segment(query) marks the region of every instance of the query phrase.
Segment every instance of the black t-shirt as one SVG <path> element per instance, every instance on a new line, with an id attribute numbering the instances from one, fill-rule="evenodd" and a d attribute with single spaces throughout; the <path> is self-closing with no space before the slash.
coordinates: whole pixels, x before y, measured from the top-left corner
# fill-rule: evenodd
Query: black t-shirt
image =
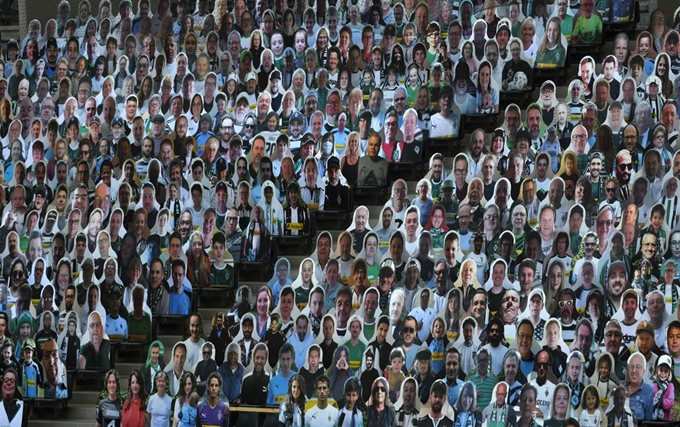
<path id="1" fill-rule="evenodd" d="M 103 427 L 121 427 L 121 403 L 119 398 L 112 402 L 108 397 L 98 403 L 96 414 L 96 421 Z"/>

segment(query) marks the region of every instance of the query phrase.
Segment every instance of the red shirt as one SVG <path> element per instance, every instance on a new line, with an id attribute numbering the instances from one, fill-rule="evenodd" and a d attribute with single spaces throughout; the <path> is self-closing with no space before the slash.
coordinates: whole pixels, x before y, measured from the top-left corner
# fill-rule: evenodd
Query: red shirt
<path id="1" fill-rule="evenodd" d="M 131 399 L 129 407 L 127 409 L 123 409 L 122 413 L 121 424 L 122 426 L 131 427 L 145 427 L 145 411 L 141 410 L 141 403 L 142 403 L 140 399 Z M 123 405 L 124 407 L 127 403 L 127 400 Z"/>

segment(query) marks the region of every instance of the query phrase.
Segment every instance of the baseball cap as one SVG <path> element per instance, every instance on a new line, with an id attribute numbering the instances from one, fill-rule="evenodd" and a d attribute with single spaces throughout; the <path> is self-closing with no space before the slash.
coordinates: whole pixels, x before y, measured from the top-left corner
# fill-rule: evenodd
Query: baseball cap
<path id="1" fill-rule="evenodd" d="M 661 86 L 661 81 L 658 76 L 653 75 L 649 77 L 648 77 L 646 81 L 646 85 L 648 86 L 654 84 L 658 85 L 656 86 Z"/>
<path id="2" fill-rule="evenodd" d="M 295 111 L 291 116 L 289 120 L 289 122 L 296 120 L 301 121 L 299 122 L 304 123 L 304 116 L 299 111 Z"/>
<path id="3" fill-rule="evenodd" d="M 80 126 L 80 122 L 78 118 L 74 116 L 69 119 L 68 126 L 70 127 L 71 125 Z"/>
<path id="4" fill-rule="evenodd" d="M 270 80 L 274 79 L 278 79 L 281 80 L 281 75 L 280 71 L 275 69 L 275 70 L 272 71 L 269 76 Z"/>
<path id="5" fill-rule="evenodd" d="M 327 169 L 334 167 L 337 169 L 341 168 L 340 167 L 340 162 L 338 158 L 336 157 L 330 157 L 327 161 Z"/>
<path id="6" fill-rule="evenodd" d="M 123 119 L 119 116 L 118 116 L 114 118 L 111 125 L 112 127 L 116 125 L 123 127 L 124 123 Z"/>
<path id="7" fill-rule="evenodd" d="M 222 181 L 219 181 L 216 186 L 216 192 L 223 190 L 228 193 L 228 189 L 226 183 Z"/>
<path id="8" fill-rule="evenodd" d="M 303 135 L 301 142 L 301 147 L 305 146 L 309 144 L 316 144 L 316 143 L 312 134 L 310 133 L 305 133 L 307 134 Z"/>
<path id="9" fill-rule="evenodd" d="M 646 332 L 653 336 L 655 335 L 655 330 L 652 324 L 646 320 L 639 323 L 636 329 L 636 336 L 643 332 Z"/>
<path id="10" fill-rule="evenodd" d="M 531 141 L 531 136 L 527 128 L 523 127 L 516 132 L 516 134 L 515 141 L 519 141 L 521 139 L 525 139 L 529 141 Z"/>
<path id="11" fill-rule="evenodd" d="M 657 367 L 666 364 L 669 368 L 673 369 L 674 365 L 672 360 L 670 356 L 665 354 L 661 356 L 660 356 L 657 363 Z"/>
<path id="12" fill-rule="evenodd" d="M 389 258 L 382 261 L 381 264 L 379 272 L 379 277 L 382 278 L 389 277 L 395 274 L 395 269 L 393 259 Z"/>
<path id="13" fill-rule="evenodd" d="M 498 129 L 495 129 L 492 135 L 492 140 L 494 140 L 496 138 L 500 137 L 504 139 L 506 138 L 506 134 L 505 130 L 501 128 L 496 128 Z"/>
<path id="14" fill-rule="evenodd" d="M 255 80 L 256 78 L 254 72 L 250 72 L 246 74 L 245 81 L 248 82 L 251 80 Z"/>
<path id="15" fill-rule="evenodd" d="M 431 393 L 435 393 L 442 394 L 446 395 L 447 391 L 447 387 L 444 381 L 440 379 L 441 380 L 436 380 L 431 387 Z"/>
<path id="16" fill-rule="evenodd" d="M 159 114 L 157 114 L 153 119 L 152 121 L 155 122 L 165 122 L 165 117 L 163 115 Z"/>
<path id="17" fill-rule="evenodd" d="M 432 354 L 429 348 L 422 348 L 416 352 L 416 360 L 423 361 L 431 360 Z"/>
<path id="18" fill-rule="evenodd" d="M 87 267 L 94 269 L 94 267 L 93 260 L 90 258 L 86 258 L 81 265 L 81 269 L 83 269 L 83 270 Z"/>
<path id="19" fill-rule="evenodd" d="M 112 297 L 116 295 L 121 296 L 123 295 L 123 290 L 121 286 L 119 285 L 113 285 L 110 290 L 109 293 L 109 297 Z"/>
<path id="20" fill-rule="evenodd" d="M 30 338 L 29 338 L 25 340 L 23 347 L 24 350 L 27 349 L 35 350 L 36 346 L 34 340 Z"/>
<path id="21" fill-rule="evenodd" d="M 450 179 L 445 179 L 441 186 L 442 191 L 443 190 L 452 189 L 454 188 L 453 181 Z"/>

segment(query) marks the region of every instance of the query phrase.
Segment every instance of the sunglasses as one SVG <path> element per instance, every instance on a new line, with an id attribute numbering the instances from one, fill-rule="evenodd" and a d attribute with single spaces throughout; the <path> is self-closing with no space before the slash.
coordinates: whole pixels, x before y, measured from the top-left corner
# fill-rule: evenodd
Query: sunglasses
<path id="1" fill-rule="evenodd" d="M 403 332 L 406 333 L 414 333 L 415 331 L 415 329 L 411 327 L 406 327 L 408 328 L 403 328 Z"/>
<path id="2" fill-rule="evenodd" d="M 560 308 L 567 307 L 571 307 L 573 304 L 574 303 L 570 300 L 566 301 L 559 301 L 559 306 Z"/>

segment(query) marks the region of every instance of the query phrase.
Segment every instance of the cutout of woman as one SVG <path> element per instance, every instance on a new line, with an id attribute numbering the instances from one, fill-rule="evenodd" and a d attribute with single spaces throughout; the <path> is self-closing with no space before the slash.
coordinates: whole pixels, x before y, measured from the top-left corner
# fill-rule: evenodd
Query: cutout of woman
<path id="1" fill-rule="evenodd" d="M 457 425 L 475 427 L 481 427 L 483 419 L 481 411 L 477 404 L 477 399 L 478 395 L 475 385 L 472 381 L 469 381 L 464 383 L 460 390 L 459 397 L 456 402 L 455 409 L 456 417 L 454 423 Z"/>
<path id="2" fill-rule="evenodd" d="M 553 392 L 551 409 L 550 414 L 546 414 L 544 423 L 544 427 L 561 427 L 566 419 L 571 415 L 569 404 L 571 395 L 571 391 L 565 383 L 558 383 Z"/>
<path id="3" fill-rule="evenodd" d="M 550 252 L 543 261 L 544 271 L 550 271 L 550 265 L 555 261 L 560 261 L 566 272 L 567 276 L 569 278 L 573 257 L 570 247 L 570 239 L 568 233 L 563 231 L 557 231 L 552 248 Z"/>
<path id="4" fill-rule="evenodd" d="M 463 316 L 465 313 L 461 304 L 462 298 L 460 289 L 454 288 L 447 293 L 446 304 L 439 313 L 438 316 L 444 320 L 444 323 L 446 338 L 449 342 L 455 342 L 459 337 L 461 329 L 462 331 L 461 323 Z M 435 295 L 435 302 L 437 299 Z"/>
<path id="5" fill-rule="evenodd" d="M 271 290 L 266 286 L 262 286 L 257 293 L 255 303 L 255 329 L 260 337 L 264 337 L 272 322 L 271 315 L 272 309 L 273 307 Z"/>
<path id="6" fill-rule="evenodd" d="M 546 310 L 551 314 L 556 312 L 558 308 L 558 296 L 567 285 L 567 277 L 564 265 L 561 261 L 556 260 L 549 264 L 546 270 L 547 272 L 544 282 L 544 287 L 546 291 Z"/>
<path id="7" fill-rule="evenodd" d="M 481 62 L 478 70 L 477 83 L 477 113 L 487 114 L 499 113 L 499 91 L 497 82 L 493 79 L 493 68 L 490 62 L 485 60 Z"/>
<path id="8" fill-rule="evenodd" d="M 564 34 L 561 32 L 563 24 L 558 16 L 554 16 L 548 20 L 545 28 L 545 32 L 540 45 L 537 50 L 536 65 L 537 68 L 561 68 L 565 65 L 567 40 Z"/>
<path id="9" fill-rule="evenodd" d="M 295 291 L 295 299 L 300 310 L 304 310 L 309 301 L 310 293 L 311 289 L 318 285 L 318 280 L 315 272 L 316 264 L 312 258 L 305 258 L 300 264 L 298 271 L 298 275 L 296 279 L 292 284 Z M 277 262 L 277 273 L 279 266 Z"/>
<path id="10" fill-rule="evenodd" d="M 680 230 L 674 230 L 670 235 L 669 240 L 668 249 L 664 257 L 666 261 L 673 261 L 676 265 L 680 265 Z"/>

